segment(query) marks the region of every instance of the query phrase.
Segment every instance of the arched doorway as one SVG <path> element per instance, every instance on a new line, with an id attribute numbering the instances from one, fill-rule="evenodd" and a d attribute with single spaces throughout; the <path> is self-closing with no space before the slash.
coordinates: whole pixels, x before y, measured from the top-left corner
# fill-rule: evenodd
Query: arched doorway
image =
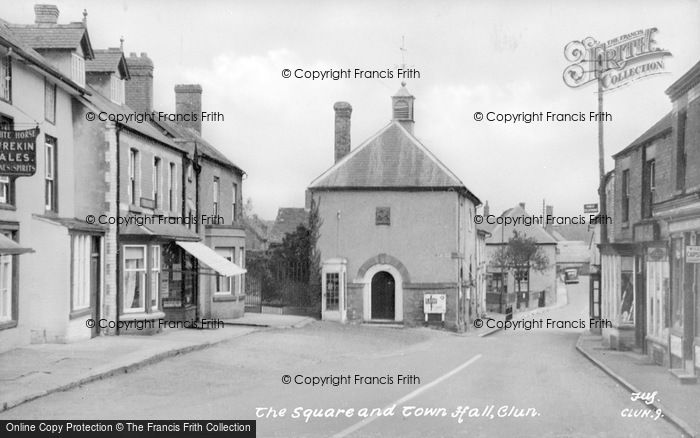
<path id="1" fill-rule="evenodd" d="M 395 278 L 388 272 L 384 271 L 380 271 L 373 276 L 371 282 L 371 319 L 380 319 L 395 320 Z"/>

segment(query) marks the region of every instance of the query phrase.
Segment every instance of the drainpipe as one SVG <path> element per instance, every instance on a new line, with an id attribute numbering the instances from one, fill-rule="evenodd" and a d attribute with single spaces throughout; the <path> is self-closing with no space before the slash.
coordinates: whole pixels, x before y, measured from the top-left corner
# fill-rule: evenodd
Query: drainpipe
<path id="1" fill-rule="evenodd" d="M 116 207 L 117 225 L 115 226 L 116 232 L 116 249 L 115 247 L 116 255 L 116 309 L 115 313 L 116 325 L 116 335 L 120 334 L 120 326 L 119 321 L 121 302 L 121 296 L 122 288 L 120 287 L 121 273 L 121 264 L 119 234 L 120 195 L 120 132 L 123 127 L 119 124 L 115 124 L 116 164 Z"/>
<path id="2" fill-rule="evenodd" d="M 461 254 L 460 248 L 461 242 L 461 217 L 460 196 L 458 192 L 454 191 L 456 195 L 456 226 L 457 230 L 456 237 L 456 243 L 457 257 L 455 258 L 456 262 L 457 295 L 456 300 L 457 304 L 456 311 L 456 322 L 458 331 L 462 332 L 461 321 L 460 323 L 461 304 L 464 300 L 462 295 L 463 293 L 460 278 L 460 274 L 461 262 L 460 258 Z"/>

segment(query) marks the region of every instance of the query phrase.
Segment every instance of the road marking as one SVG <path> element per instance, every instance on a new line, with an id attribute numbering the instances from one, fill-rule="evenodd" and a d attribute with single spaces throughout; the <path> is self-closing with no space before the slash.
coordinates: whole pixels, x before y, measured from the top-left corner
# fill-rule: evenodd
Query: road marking
<path id="1" fill-rule="evenodd" d="M 383 411 L 393 405 L 401 405 L 442 382 L 452 376 L 458 373 L 481 358 L 482 354 L 477 354 L 477 355 L 450 371 L 422 387 L 417 389 L 403 397 L 385 406 L 382 410 Z M 378 415 L 373 417 L 368 417 L 357 423 L 333 435 L 332 438 L 342 438 L 366 426 L 380 417 Z"/>

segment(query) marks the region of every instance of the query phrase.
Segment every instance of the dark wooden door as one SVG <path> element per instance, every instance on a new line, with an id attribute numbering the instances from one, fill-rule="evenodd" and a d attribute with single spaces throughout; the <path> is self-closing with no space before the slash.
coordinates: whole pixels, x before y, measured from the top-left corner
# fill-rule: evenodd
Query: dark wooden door
<path id="1" fill-rule="evenodd" d="M 387 272 L 382 271 L 374 275 L 372 279 L 371 290 L 371 319 L 388 319 L 393 320 L 395 317 L 395 282 L 393 276 Z"/>

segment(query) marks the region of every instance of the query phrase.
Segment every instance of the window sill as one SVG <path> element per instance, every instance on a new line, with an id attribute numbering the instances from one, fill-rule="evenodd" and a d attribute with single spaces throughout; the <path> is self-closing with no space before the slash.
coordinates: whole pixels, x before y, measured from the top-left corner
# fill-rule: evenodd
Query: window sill
<path id="1" fill-rule="evenodd" d="M 89 306 L 88 308 L 76 310 L 71 311 L 69 315 L 69 319 L 74 319 L 89 315 L 91 315 L 91 309 Z"/>
<path id="2" fill-rule="evenodd" d="M 132 213 L 139 213 L 139 214 L 144 212 L 144 210 L 140 207 L 134 204 L 130 204 L 129 207 L 129 212 Z"/>
<path id="3" fill-rule="evenodd" d="M 144 320 L 152 320 L 161 319 L 165 317 L 165 313 L 159 310 L 155 312 L 150 313 L 146 313 L 141 310 L 140 311 L 136 311 L 132 313 L 131 312 L 127 313 L 121 313 L 119 316 L 119 320 L 123 321 Z"/>
<path id="4" fill-rule="evenodd" d="M 245 298 L 243 295 L 238 295 L 238 296 L 230 294 L 214 294 L 212 298 L 213 303 L 214 302 L 235 302 Z"/>
<path id="5" fill-rule="evenodd" d="M 0 330 L 10 329 L 18 327 L 17 326 L 17 321 L 15 320 L 10 320 L 8 321 L 0 322 Z"/>
<path id="6" fill-rule="evenodd" d="M 15 205 L 9 204 L 0 203 L 0 210 L 16 211 L 17 209 L 17 207 Z"/>

